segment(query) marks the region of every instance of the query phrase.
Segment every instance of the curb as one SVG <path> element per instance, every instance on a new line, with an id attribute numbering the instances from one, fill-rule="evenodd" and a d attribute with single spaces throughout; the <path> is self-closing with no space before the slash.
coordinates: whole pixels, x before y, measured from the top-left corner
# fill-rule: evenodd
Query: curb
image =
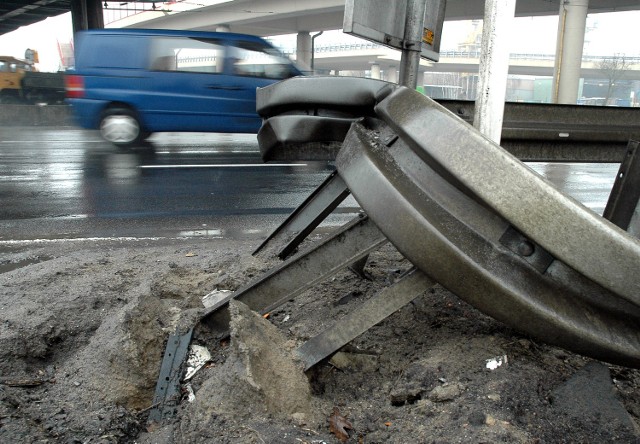
<path id="1" fill-rule="evenodd" d="M 74 124 L 70 111 L 70 105 L 15 105 L 3 104 L 0 108 L 0 127 L 7 126 L 69 126 Z"/>

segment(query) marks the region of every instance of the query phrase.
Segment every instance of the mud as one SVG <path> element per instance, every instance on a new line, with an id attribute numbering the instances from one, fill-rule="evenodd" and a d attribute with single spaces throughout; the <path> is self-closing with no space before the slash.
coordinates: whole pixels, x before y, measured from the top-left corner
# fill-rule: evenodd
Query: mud
<path id="1" fill-rule="evenodd" d="M 203 311 L 202 298 L 213 290 L 235 290 L 268 270 L 277 260 L 250 256 L 256 242 L 209 239 L 151 243 L 44 245 L 0 253 L 0 413 L 0 442 L 101 443 L 343 443 L 330 429 L 330 418 L 335 409 L 351 426 L 346 443 L 454 443 L 507 442 L 511 443 L 640 442 L 640 371 L 598 362 L 537 341 L 486 316 L 437 285 L 344 347 L 336 356 L 304 373 L 293 351 L 382 289 L 412 266 L 390 245 L 371 255 L 364 279 L 348 269 L 272 311 L 266 319 L 235 305 L 231 339 L 196 334 L 191 343 L 208 347 L 213 359 L 183 386 L 185 395 L 174 418 L 157 425 L 147 421 L 168 333 L 194 324 Z M 187 384 L 196 398 L 189 402 Z"/>

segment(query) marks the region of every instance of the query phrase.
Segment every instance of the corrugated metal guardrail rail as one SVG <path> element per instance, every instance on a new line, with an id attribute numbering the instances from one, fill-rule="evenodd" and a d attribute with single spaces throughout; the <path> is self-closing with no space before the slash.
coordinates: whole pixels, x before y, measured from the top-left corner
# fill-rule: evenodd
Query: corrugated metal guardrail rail
<path id="1" fill-rule="evenodd" d="M 568 105 L 506 102 L 504 110 L 503 127 L 500 145 L 507 151 L 523 161 L 598 162 L 620 162 L 624 157 L 629 139 L 640 140 L 640 108 L 601 106 Z M 436 101 L 470 124 L 473 120 L 475 101 L 443 100 Z"/>
<path id="2" fill-rule="evenodd" d="M 393 93 L 376 107 L 376 112 L 390 127 L 370 129 L 356 124 L 350 131 L 336 160 L 338 171 L 363 209 L 395 246 L 422 271 L 470 303 L 496 319 L 551 343 L 606 361 L 640 367 L 640 280 L 637 271 L 640 266 L 640 241 L 559 191 L 512 156 L 433 101 L 403 87 Z"/>
<path id="3" fill-rule="evenodd" d="M 341 141 L 354 117 L 374 116 L 375 93 L 385 85 L 391 89 L 398 85 L 372 79 L 326 76 L 293 78 L 262 89 L 258 95 L 257 110 L 266 120 L 258 136 L 264 161 L 288 159 L 307 160 L 334 159 Z M 608 162 L 620 162 L 624 157 L 629 139 L 640 140 L 640 109 L 636 108 L 505 102 L 501 147 L 523 161 Z M 473 121 L 475 101 L 438 99 L 437 102 L 468 123 Z M 316 140 L 322 132 L 324 140 Z"/>
<path id="4" fill-rule="evenodd" d="M 636 108 L 506 102 L 505 107 L 501 146 L 522 161 L 607 162 L 619 162 L 623 159 L 628 139 L 640 140 L 640 108 Z M 340 142 L 348 130 L 351 121 L 350 116 L 374 115 L 372 107 L 359 106 L 359 111 L 352 105 L 333 109 L 324 121 L 317 119 L 310 102 L 297 104 L 307 107 L 309 113 L 304 122 L 293 124 L 296 118 L 271 107 L 266 125 L 274 128 L 270 135 L 268 130 L 262 131 L 260 147 L 272 157 L 266 156 L 264 160 L 279 160 L 274 157 L 314 160 L 312 156 L 323 155 L 322 159 L 334 159 L 340 147 Z M 68 105 L 4 105 L 0 109 L 0 126 L 74 126 Z M 435 100 L 467 122 L 472 124 L 475 102 L 444 99 Z M 313 94 L 309 89 L 306 82 L 295 82 L 291 79 L 286 87 L 293 87 L 298 97 L 328 99 L 336 95 L 322 89 L 319 94 Z M 358 90 L 362 98 L 367 94 L 361 90 L 384 82 L 367 79 L 369 86 L 359 85 L 358 78 L 339 78 L 347 81 L 340 92 L 346 99 L 356 96 L 347 83 Z M 330 135 L 331 142 L 310 143 L 310 135 L 322 131 Z M 276 134 L 284 140 L 276 140 Z M 318 77 L 307 77 L 307 81 Z"/>
<path id="5" fill-rule="evenodd" d="M 288 80 L 258 91 L 258 110 L 266 120 L 260 133 L 269 132 L 268 143 L 259 135 L 265 161 L 273 158 L 302 159 L 318 156 L 318 143 L 338 142 L 349 120 L 353 123 L 336 157 L 337 171 L 364 210 L 384 234 L 418 269 L 478 308 L 505 323 L 556 345 L 607 361 L 640 367 L 640 276 L 640 241 L 564 194 L 458 117 L 471 115 L 464 103 L 448 103 L 453 112 L 415 91 L 373 80 L 320 77 Z M 592 130 L 597 117 L 592 109 L 576 118 L 576 107 L 560 108 L 553 125 L 574 139 L 620 139 L 626 147 L 631 114 L 621 110 L 618 125 L 602 134 Z M 538 140 L 553 140 L 560 136 L 534 122 L 537 117 L 526 104 L 505 117 L 511 124 L 505 138 L 534 134 Z M 340 131 L 306 131 L 303 138 L 295 138 L 295 129 L 314 119 L 328 126 L 339 111 Z M 288 123 L 284 132 L 269 123 L 284 117 Z M 295 152 L 295 145 L 304 147 L 306 143 L 313 148 Z M 319 157 L 333 153 L 322 149 Z"/>

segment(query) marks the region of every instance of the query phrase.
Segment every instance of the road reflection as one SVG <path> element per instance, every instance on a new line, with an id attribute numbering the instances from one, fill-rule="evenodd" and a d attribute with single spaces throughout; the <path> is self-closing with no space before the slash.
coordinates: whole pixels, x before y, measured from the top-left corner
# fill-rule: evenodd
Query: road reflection
<path id="1" fill-rule="evenodd" d="M 85 209 L 89 215 L 103 217 L 131 217 L 135 216 L 261 214 L 289 214 L 334 168 L 329 162 L 263 163 L 255 139 L 244 135 L 220 135 L 211 145 L 189 137 L 165 136 L 145 146 L 126 151 L 95 149 L 85 152 L 83 189 Z"/>
<path id="2" fill-rule="evenodd" d="M 112 183 L 119 183 L 132 184 L 137 182 L 141 177 L 141 172 L 140 165 L 142 164 L 143 160 L 140 155 L 128 153 L 119 153 L 115 154 L 109 154 L 105 156 L 104 165 L 106 178 Z"/>
<path id="3" fill-rule="evenodd" d="M 149 144 L 127 151 L 123 151 L 101 140 L 97 133 L 72 129 L 32 128 L 0 128 L 0 222 L 4 237 L 26 238 L 51 233 L 85 233 L 104 236 L 123 235 L 150 236 L 162 232 L 179 233 L 185 237 L 247 235 L 251 230 L 264 229 L 280 222 L 309 195 L 334 169 L 332 162 L 297 162 L 285 165 L 266 164 L 262 161 L 255 135 L 221 134 L 187 134 L 167 133 L 152 136 Z M 618 170 L 619 164 L 553 163 L 527 163 L 530 167 L 545 177 L 558 188 L 578 200 L 597 213 L 602 214 Z M 338 224 L 358 210 L 357 202 L 351 197 L 329 219 L 339 219 Z M 257 227 L 258 220 L 268 221 Z M 239 219 L 252 222 L 240 224 Z"/>
<path id="4" fill-rule="evenodd" d="M 528 166 L 551 182 L 556 188 L 574 198 L 601 216 L 603 213 L 619 168 L 620 163 L 527 163 Z"/>

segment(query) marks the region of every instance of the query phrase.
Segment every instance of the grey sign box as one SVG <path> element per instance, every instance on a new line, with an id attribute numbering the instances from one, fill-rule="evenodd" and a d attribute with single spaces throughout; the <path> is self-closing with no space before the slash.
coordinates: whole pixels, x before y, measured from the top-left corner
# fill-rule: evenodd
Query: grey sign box
<path id="1" fill-rule="evenodd" d="M 400 50 L 409 48 L 414 45 L 421 44 L 421 56 L 430 60 L 438 61 L 441 36 L 446 4 L 446 0 L 427 0 L 424 22 L 424 34 L 421 42 L 405 40 L 405 26 L 407 10 L 407 0 L 346 0 L 343 30 L 346 33 L 358 36 Z"/>

